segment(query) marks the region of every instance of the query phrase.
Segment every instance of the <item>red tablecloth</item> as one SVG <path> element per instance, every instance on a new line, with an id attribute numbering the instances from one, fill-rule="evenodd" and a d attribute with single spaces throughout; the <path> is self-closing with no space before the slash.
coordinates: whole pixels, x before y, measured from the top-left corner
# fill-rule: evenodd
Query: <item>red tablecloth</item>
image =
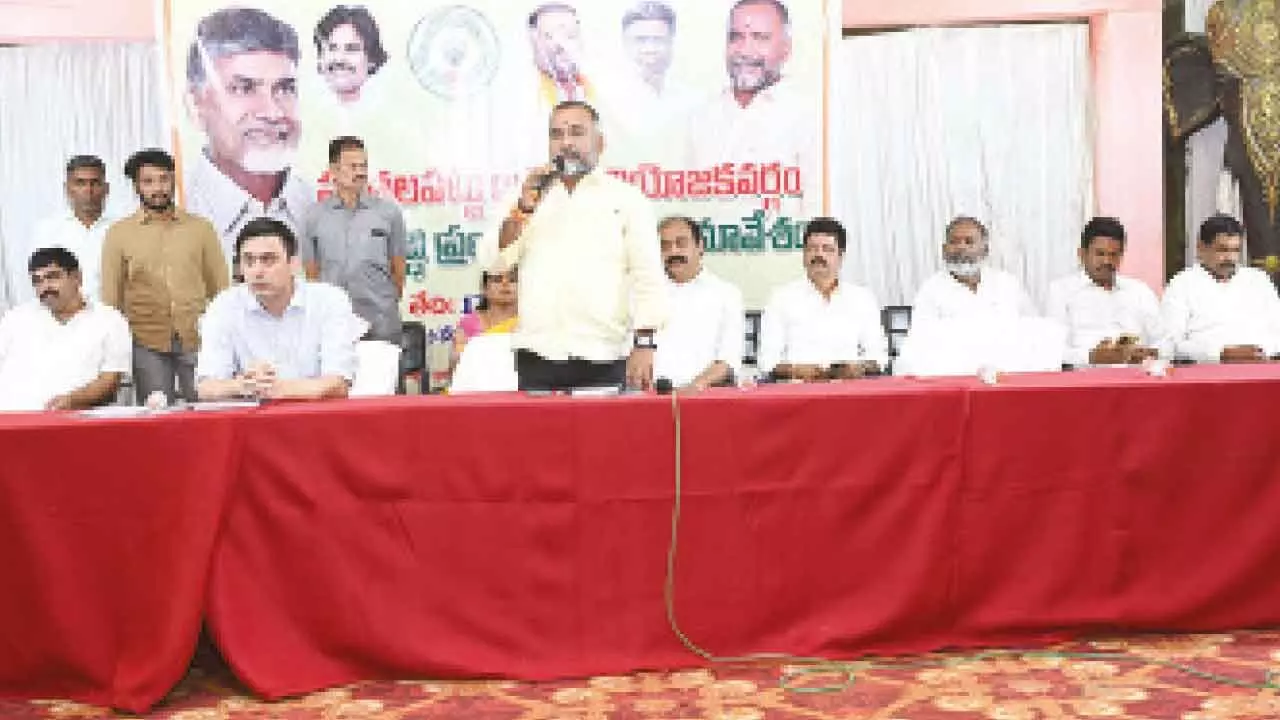
<path id="1" fill-rule="evenodd" d="M 66 697 L 133 710 L 144 710 L 163 696 L 185 674 L 199 630 L 209 563 L 235 461 L 235 419 L 228 416 L 192 416 L 129 420 L 86 419 L 75 416 L 0 415 L 0 696 Z"/>
<path id="2" fill-rule="evenodd" d="M 140 710 L 160 699 L 184 671 L 205 608 L 220 647 L 241 678 L 263 695 L 277 696 L 365 678 L 432 675 L 540 678 L 698 664 L 666 625 L 663 591 L 674 485 L 676 431 L 668 398 L 411 398 L 265 407 L 259 411 L 123 420 L 0 415 L 0 569 L 0 695 L 60 696 Z M 683 488 L 675 605 L 691 638 L 721 656 L 763 651 L 841 655 L 1024 641 L 1096 629 L 1202 630 L 1280 624 L 1280 436 L 1268 414 L 1280 405 L 1280 367 L 1178 369 L 1164 380 L 1125 370 L 1005 378 L 995 387 L 970 380 L 884 380 L 843 385 L 716 391 L 680 400 Z"/>
<path id="3" fill-rule="evenodd" d="M 1163 380 L 1124 370 L 1006 378 L 990 388 L 970 379 L 939 381 L 890 380 L 821 387 L 768 387 L 707 393 L 681 400 L 684 490 L 676 591 L 680 623 L 695 640 L 720 655 L 776 650 L 796 654 L 917 651 L 941 646 L 1030 641 L 1065 632 L 1104 628 L 1208 629 L 1280 623 L 1280 434 L 1268 416 L 1280 403 L 1280 367 L 1179 369 Z M 278 696 L 373 676 L 496 675 L 533 679 L 695 664 L 667 627 L 662 595 L 673 492 L 675 430 L 668 398 L 596 399 L 489 397 L 272 407 L 245 418 L 239 482 L 213 562 L 208 608 L 216 639 L 236 672 L 260 694 Z"/>

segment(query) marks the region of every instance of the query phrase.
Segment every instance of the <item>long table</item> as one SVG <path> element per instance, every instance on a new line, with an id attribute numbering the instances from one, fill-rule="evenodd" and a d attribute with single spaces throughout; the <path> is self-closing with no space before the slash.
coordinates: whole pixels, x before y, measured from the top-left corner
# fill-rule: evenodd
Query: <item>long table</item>
<path id="1" fill-rule="evenodd" d="M 1280 367 L 1178 367 L 1165 379 L 1125 370 L 1003 377 L 992 387 L 971 379 L 889 379 L 824 386 L 777 386 L 715 391 L 679 398 L 456 397 L 285 404 L 221 416 L 128 421 L 41 420 L 26 436 L 126 433 L 149 449 L 164 435 L 180 462 L 99 460 L 70 470 L 0 425 L 2 447 L 45 469 L 44 482 L 0 472 L 0 560 L 24 567 L 17 597 L 0 600 L 0 652 L 11 624 L 37 649 L 23 665 L 0 653 L 0 692 L 39 691 L 139 707 L 155 701 L 179 672 L 203 608 L 216 642 L 239 677 L 262 696 L 277 697 L 362 679 L 419 676 L 546 678 L 698 665 L 668 625 L 663 599 L 680 439 L 680 520 L 674 605 L 682 631 L 711 653 L 734 656 L 763 651 L 843 656 L 1044 640 L 1088 631 L 1221 629 L 1280 624 L 1280 431 L 1267 415 L 1280 405 Z M 95 556 L 138 557 L 130 531 L 146 536 L 178 570 L 147 566 L 146 582 L 112 584 L 101 568 L 72 588 L 56 580 L 82 569 Z M 152 650 L 145 658 L 117 641 L 142 618 L 164 625 L 154 609 L 121 618 L 98 603 L 113 601 L 132 607 L 162 598 L 181 620 L 129 640 Z M 45 598 L 55 607 L 88 603 L 73 627 L 36 609 Z M 117 675 L 122 657 L 150 665 L 147 684 Z M 76 501 L 54 513 L 40 512 L 75 485 Z M 86 518 L 121 528 L 90 540 Z M 127 475 L 129 482 L 103 482 L 103 473 Z M 152 526 L 136 528 L 142 506 Z M 157 499 L 180 490 L 183 502 Z"/>

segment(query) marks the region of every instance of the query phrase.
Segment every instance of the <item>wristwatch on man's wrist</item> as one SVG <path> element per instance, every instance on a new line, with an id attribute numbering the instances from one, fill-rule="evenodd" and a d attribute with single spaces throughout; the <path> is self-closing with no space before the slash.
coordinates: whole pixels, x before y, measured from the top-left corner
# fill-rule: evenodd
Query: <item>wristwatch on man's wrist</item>
<path id="1" fill-rule="evenodd" d="M 639 349 L 647 349 L 656 350 L 657 347 L 655 331 L 643 329 L 637 330 L 634 334 L 634 348 Z"/>

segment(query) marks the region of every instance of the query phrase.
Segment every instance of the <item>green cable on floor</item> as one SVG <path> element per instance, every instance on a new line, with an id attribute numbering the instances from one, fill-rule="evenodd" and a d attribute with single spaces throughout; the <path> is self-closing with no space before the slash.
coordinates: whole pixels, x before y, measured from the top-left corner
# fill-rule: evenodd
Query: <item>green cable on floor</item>
<path id="1" fill-rule="evenodd" d="M 1183 664 L 1124 653 L 1108 652 L 1037 651 L 1023 650 L 991 650 L 965 655 L 901 662 L 879 662 L 870 660 L 838 661 L 825 658 L 796 656 L 783 653 L 756 653 L 735 657 L 718 656 L 700 646 L 685 634 L 678 623 L 675 607 L 675 570 L 682 505 L 682 421 L 678 392 L 672 392 L 671 399 L 674 427 L 675 489 L 664 588 L 664 600 L 667 619 L 672 632 L 690 652 L 713 664 L 735 664 L 768 662 L 782 662 L 797 666 L 782 672 L 778 684 L 785 690 L 797 693 L 830 693 L 843 692 L 856 684 L 859 674 L 880 670 L 920 669 L 946 667 L 1003 658 L 1021 659 L 1036 658 L 1119 662 L 1161 667 L 1219 684 L 1253 690 L 1280 689 L 1280 673 L 1267 671 L 1262 682 L 1253 682 L 1202 670 Z M 842 676 L 843 680 L 833 684 L 796 686 L 795 682 L 803 678 L 830 675 Z"/>

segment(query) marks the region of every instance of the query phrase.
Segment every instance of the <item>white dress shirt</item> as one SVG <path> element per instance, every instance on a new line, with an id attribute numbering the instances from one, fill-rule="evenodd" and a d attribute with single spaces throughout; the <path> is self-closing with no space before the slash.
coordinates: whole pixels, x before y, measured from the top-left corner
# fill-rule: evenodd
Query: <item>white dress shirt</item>
<path id="1" fill-rule="evenodd" d="M 56 215 L 44 219 L 37 226 L 22 259 L 21 269 L 25 279 L 28 259 L 35 250 L 47 247 L 59 247 L 69 250 L 76 256 L 81 272 L 81 288 L 86 297 L 96 300 L 101 299 L 101 266 L 103 241 L 108 229 L 118 218 L 104 215 L 88 228 L 77 219 L 72 211 L 68 209 Z M 23 302 L 36 298 L 29 281 L 15 286 L 15 302 Z"/>
<path id="2" fill-rule="evenodd" d="M 746 107 L 740 106 L 731 89 L 727 87 L 694 109 L 687 138 L 689 167 L 693 169 L 711 169 L 723 163 L 778 163 L 801 168 L 803 200 L 786 199 L 781 202 L 781 213 L 791 217 L 806 217 L 817 214 L 821 200 L 822 169 L 819 162 L 821 129 L 820 117 L 812 112 L 813 100 L 795 89 L 790 80 L 784 79 L 778 83 L 757 93 Z"/>
<path id="3" fill-rule="evenodd" d="M 692 279 L 681 284 L 667 278 L 666 289 L 670 313 L 666 324 L 656 337 L 658 346 L 654 361 L 654 378 L 667 378 L 677 387 L 686 386 L 715 362 L 726 362 L 736 374 L 741 368 L 745 339 L 745 319 L 742 292 L 704 268 Z"/>
<path id="4" fill-rule="evenodd" d="M 698 100 L 689 91 L 686 84 L 668 78 L 661 91 L 655 88 L 637 72 L 628 67 L 626 72 L 622 72 L 601 87 L 603 98 L 597 107 L 601 112 L 605 135 L 614 139 L 605 153 L 609 167 L 623 166 L 632 167 L 644 163 L 657 163 L 669 170 L 684 167 L 688 145 L 685 135 L 689 128 L 688 120 Z"/>
<path id="5" fill-rule="evenodd" d="M 265 216 L 284 222 L 301 238 L 302 224 L 308 209 L 315 201 L 315 190 L 299 177 L 295 169 L 288 170 L 285 181 L 278 194 L 267 203 L 262 203 L 225 175 L 208 158 L 207 149 L 198 154 L 185 180 L 184 187 L 187 212 L 205 217 L 212 223 L 222 242 L 223 254 L 230 268 L 234 264 L 236 237 L 245 224 L 252 219 Z"/>
<path id="6" fill-rule="evenodd" d="M 531 351 L 548 360 L 565 360 L 572 357 L 597 362 L 611 362 L 627 356 L 632 348 L 630 328 L 661 329 L 667 316 L 658 234 L 651 204 L 639 189 L 596 169 L 581 179 L 572 194 L 558 181 L 547 190 L 534 214 L 527 219 L 518 239 L 498 254 L 507 266 L 519 266 L 518 298 L 520 322 L 512 338 L 513 348 Z M 509 205 L 505 205 L 485 236 L 481 267 L 491 267 L 497 249 L 501 222 Z"/>
<path id="7" fill-rule="evenodd" d="M 315 378 L 338 375 L 352 381 L 357 365 L 357 344 L 369 325 L 354 313 L 348 296 L 342 289 L 325 283 L 296 279 L 294 293 L 283 315 L 278 318 L 265 310 L 246 284 L 238 284 L 225 289 L 211 302 L 200 322 L 201 344 L 197 359 L 196 376 L 200 379 L 208 378 L 226 380 L 241 374 L 256 362 L 269 362 L 281 379 Z"/>
<path id="8" fill-rule="evenodd" d="M 1081 270 L 1051 283 L 1048 294 L 1047 316 L 1063 325 L 1067 332 L 1067 347 L 1063 362 L 1080 367 L 1089 364 L 1089 353 L 1104 339 L 1114 340 L 1123 335 L 1136 336 L 1144 347 L 1159 348 L 1165 337 L 1161 329 L 1159 303 L 1154 293 L 1144 282 L 1117 274 L 1112 290 L 1108 290 L 1095 282 Z"/>
<path id="9" fill-rule="evenodd" d="M 917 293 L 912 306 L 912 326 L 937 320 L 959 319 L 996 321 L 1037 314 L 1035 307 L 1018 279 L 1008 272 L 992 267 L 983 267 L 976 290 L 972 290 L 948 272 L 941 271 L 928 278 Z"/>
<path id="10" fill-rule="evenodd" d="M 1260 347 L 1267 355 L 1280 354 L 1280 296 L 1268 275 L 1258 268 L 1240 267 L 1231 278 L 1225 281 L 1216 280 L 1201 264 L 1179 272 L 1167 285 L 1161 308 L 1162 322 L 1174 355 L 1188 357 L 1198 362 L 1218 362 L 1224 347 L 1236 345 L 1252 345 Z"/>
<path id="11" fill-rule="evenodd" d="M 786 284 L 775 291 L 763 313 L 758 363 L 760 373 L 768 373 L 780 364 L 800 364 L 825 366 L 867 360 L 876 361 L 882 369 L 888 365 L 888 343 L 881 323 L 880 306 L 869 289 L 841 280 L 829 298 L 823 296 L 808 278 L 804 277 Z"/>
<path id="12" fill-rule="evenodd" d="M 115 309 L 86 297 L 86 306 L 65 323 L 59 322 L 48 308 L 37 300 L 29 300 L 15 307 L 0 319 L 0 410 L 40 410 L 54 397 L 83 388 L 105 372 L 129 373 L 132 365 L 132 341 L 127 320 Z"/>

